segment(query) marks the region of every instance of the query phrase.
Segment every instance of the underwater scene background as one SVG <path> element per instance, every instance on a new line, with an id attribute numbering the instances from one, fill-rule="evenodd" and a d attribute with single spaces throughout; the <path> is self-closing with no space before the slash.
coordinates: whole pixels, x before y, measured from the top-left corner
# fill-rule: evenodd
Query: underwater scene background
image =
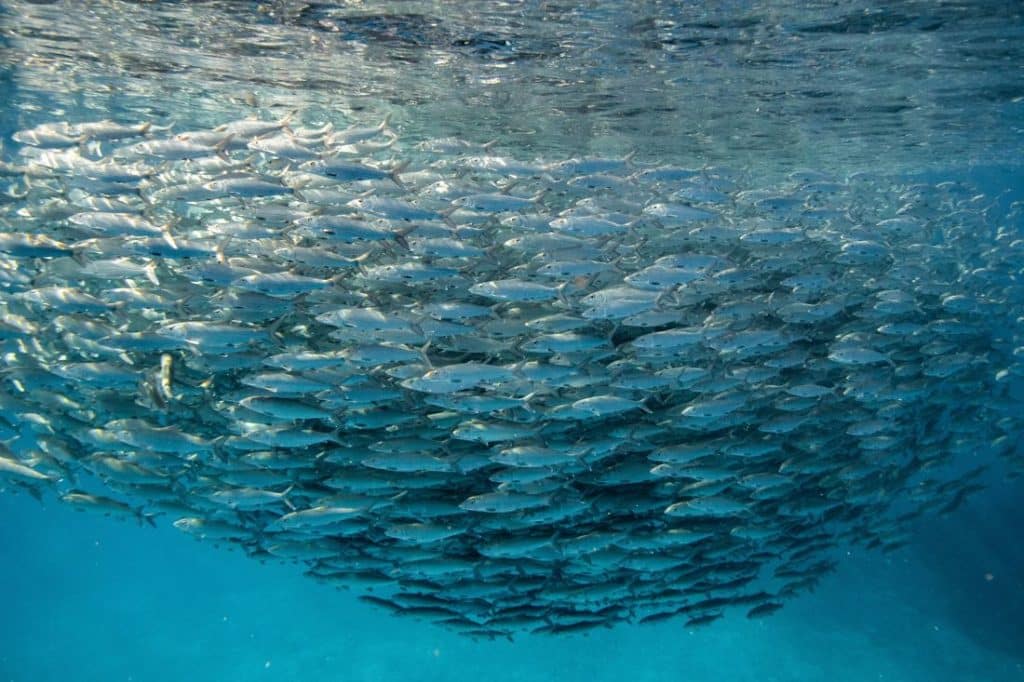
<path id="1" fill-rule="evenodd" d="M 1024 104 L 1024 12 L 1016 2 L 758 3 L 596 2 L 107 2 L 0 2 L 0 135 L 5 187 L 3 233 L 18 234 L 24 209 L 43 233 L 66 239 L 63 218 L 37 218 L 34 191 L 57 200 L 99 190 L 63 170 L 64 187 L 23 171 L 48 161 L 18 132 L 57 122 L 151 122 L 150 140 L 252 118 L 347 131 L 384 123 L 410 157 L 409 172 L 435 160 L 431 141 L 455 139 L 475 145 L 472 154 L 552 167 L 569 159 L 624 160 L 630 169 L 580 184 L 561 178 L 541 201 L 565 189 L 615 199 L 614 182 L 642 169 L 692 169 L 695 176 L 720 180 L 730 197 L 744 188 L 773 199 L 795 172 L 838 183 L 885 183 L 902 189 L 954 183 L 976 193 L 977 219 L 1014 278 L 1024 269 L 1008 245 L 1022 233 Z M 3 333 L 4 457 L 45 472 L 42 486 L 16 472 L 0 476 L 0 541 L 5 599 L 0 613 L 0 680 L 535 680 L 687 679 L 768 680 L 1024 680 L 1024 573 L 1021 420 L 1024 416 L 1024 373 L 1011 372 L 998 383 L 999 410 L 1015 430 L 1000 435 L 999 446 L 957 452 L 936 479 L 966 486 L 963 500 L 900 492 L 892 507 L 911 502 L 927 508 L 881 548 L 866 549 L 874 506 L 849 513 L 847 536 L 818 550 L 831 568 L 766 618 L 744 618 L 749 605 L 703 624 L 683 617 L 643 624 L 613 622 L 580 632 L 466 636 L 411 614 L 397 616 L 358 598 L 359 589 L 306 575 L 310 562 L 277 558 L 231 539 L 198 541 L 172 524 L 185 514 L 137 490 L 128 513 L 82 513 L 60 499 L 74 489 L 106 494 L 110 481 L 50 456 L 46 442 L 86 443 L 61 424 L 39 426 L 50 404 L 25 390 L 26 351 L 6 328 Z M 33 284 L 5 281 L 4 321 L 34 309 L 41 340 L 51 333 L 47 315 L 13 297 Z M 631 504 L 637 480 L 603 479 L 600 504 Z M 563 520 L 552 544 L 599 529 L 600 523 L 586 516 Z M 1021 301 L 1011 286 L 999 305 L 1020 347 Z M 5 254 L 6 272 L 45 267 L 49 259 Z M 630 394 L 646 411 L 628 413 L 642 421 L 663 398 Z M 535 178 L 511 182 L 512 193 L 528 199 L 539 181 Z M 978 412 L 978 441 L 997 441 L 982 409 Z M 182 367 L 204 355 L 190 340 L 176 360 Z M 76 260 L 99 260 L 101 245 L 73 249 Z M 657 326 L 622 337 L 610 335 L 617 352 Z M 266 523 L 260 506 L 240 513 L 246 526 Z M 920 443 L 933 425 L 904 419 Z M 580 411 L 580 431 L 595 428 L 594 414 Z M 468 451 L 493 442 L 457 439 Z M 568 354 L 568 364 L 590 362 L 593 356 Z M 506 273 L 528 263 L 499 260 Z M 184 194 L 166 205 L 199 204 Z M 102 413 L 106 397 L 84 406 Z M 164 195 L 139 191 L 159 206 Z M 539 409 L 557 408 L 542 396 Z M 984 405 L 986 392 L 968 398 Z"/>
<path id="2" fill-rule="evenodd" d="M 3 627 L 2 670 L 9 680 L 104 679 L 137 680 L 389 680 L 410 677 L 431 680 L 619 680 L 624 674 L 644 681 L 686 676 L 697 680 L 1021 680 L 1022 551 L 1013 539 L 1020 520 L 1020 486 L 1003 484 L 965 504 L 955 517 L 917 524 L 911 544 L 890 554 L 851 551 L 813 593 L 797 598 L 767 620 L 730 618 L 693 631 L 671 622 L 564 636 L 525 635 L 512 642 L 467 639 L 425 622 L 397 618 L 357 600 L 353 594 L 310 581 L 296 567 L 256 563 L 241 554 L 199 544 L 164 525 L 155 531 L 50 504 L 44 509 L 25 495 L 3 499 L 7 597 Z"/>

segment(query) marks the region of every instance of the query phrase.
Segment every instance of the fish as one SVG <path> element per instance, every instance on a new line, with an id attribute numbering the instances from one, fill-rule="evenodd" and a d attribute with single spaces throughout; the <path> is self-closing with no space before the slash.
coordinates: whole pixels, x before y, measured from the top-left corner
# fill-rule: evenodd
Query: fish
<path id="1" fill-rule="evenodd" d="M 53 476 L 38 471 L 32 467 L 21 463 L 9 457 L 0 457 L 0 474 L 7 476 L 14 476 L 31 480 L 45 481 L 49 481 L 53 480 Z"/>
<path id="2" fill-rule="evenodd" d="M 4 365 L 0 373 L 0 481 L 8 488 L 151 524 L 166 513 L 177 530 L 267 560 L 299 563 L 315 579 L 351 588 L 397 617 L 420 617 L 469 636 L 558 635 L 632 621 L 709 625 L 723 617 L 768 617 L 830 572 L 832 550 L 850 544 L 891 551 L 905 541 L 910 521 L 923 513 L 952 513 L 984 486 L 961 465 L 987 451 L 1020 475 L 1024 460 L 1016 441 L 1024 423 L 1012 382 L 1024 375 L 1024 304 L 1019 283 L 1024 246 L 1000 213 L 957 183 L 924 185 L 878 171 L 850 177 L 811 170 L 775 180 L 625 156 L 521 159 L 488 143 L 448 137 L 408 140 L 386 118 L 314 120 L 299 110 L 278 118 L 245 117 L 182 130 L 152 121 L 38 121 L 13 135 L 20 152 L 0 151 L 0 310 Z"/>
<path id="3" fill-rule="evenodd" d="M 81 491 L 73 490 L 61 495 L 60 498 L 63 502 L 79 509 L 99 511 L 105 515 L 110 515 L 135 518 L 140 524 L 145 523 L 156 528 L 155 514 L 144 510 L 144 508 L 134 508 L 126 502 L 104 496 L 91 494 Z"/>

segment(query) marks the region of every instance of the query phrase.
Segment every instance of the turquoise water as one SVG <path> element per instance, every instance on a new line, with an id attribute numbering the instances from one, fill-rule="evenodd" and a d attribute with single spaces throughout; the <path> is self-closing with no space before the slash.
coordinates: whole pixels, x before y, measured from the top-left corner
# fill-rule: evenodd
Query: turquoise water
<path id="1" fill-rule="evenodd" d="M 841 177 L 872 170 L 908 183 L 961 179 L 994 199 L 1009 229 L 1021 230 L 1012 202 L 1024 200 L 1024 51 L 1024 23 L 1018 3 L 894 3 L 886 8 L 818 3 L 716 3 L 705 8 L 677 3 L 374 3 L 353 8 L 325 3 L 0 3 L 0 136 L 8 146 L 13 131 L 56 120 L 150 120 L 187 131 L 250 115 L 272 118 L 297 108 L 307 120 L 367 124 L 389 113 L 392 126 L 410 141 L 452 135 L 484 143 L 519 159 L 635 154 L 638 162 L 729 167 L 753 189 L 796 169 L 819 169 Z M 253 560 L 237 549 L 198 542 L 171 527 L 174 515 L 159 516 L 156 528 L 75 510 L 47 494 L 40 503 L 13 487 L 0 487 L 0 586 L 0 680 L 504 680 L 826 680 L 983 681 L 1024 680 L 1024 510 L 1024 480 L 981 452 L 962 468 L 989 462 L 985 489 L 951 513 L 917 518 L 905 545 L 888 553 L 843 546 L 833 553 L 838 569 L 771 617 L 750 621 L 738 610 L 706 627 L 686 628 L 679 622 L 599 628 L 583 635 L 518 635 L 512 640 L 470 640 L 414 618 L 395 618 L 334 587 L 303 576 L 303 566 Z"/>
<path id="2" fill-rule="evenodd" d="M 54 503 L 41 506 L 25 496 L 2 498 L 5 600 L 0 665 L 4 680 L 333 680 L 575 680 L 666 679 L 763 681 L 955 681 L 999 682 L 1024 679 L 1024 556 L 1019 541 L 1021 484 L 998 484 L 951 516 L 920 523 L 913 543 L 890 554 L 850 551 L 814 593 L 798 597 L 770 619 L 725 619 L 705 628 L 687 630 L 677 623 L 598 630 L 587 636 L 520 636 L 513 642 L 467 640 L 426 623 L 394 618 L 357 600 L 351 594 L 308 580 L 297 567 L 256 563 L 240 554 L 199 544 L 164 525 L 155 530 L 73 511 Z"/>

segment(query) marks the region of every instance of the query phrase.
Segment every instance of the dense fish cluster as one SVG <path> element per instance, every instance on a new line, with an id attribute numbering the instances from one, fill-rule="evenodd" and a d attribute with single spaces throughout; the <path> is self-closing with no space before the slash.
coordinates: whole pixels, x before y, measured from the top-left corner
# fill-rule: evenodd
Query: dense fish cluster
<path id="1" fill-rule="evenodd" d="M 576 631 L 621 621 L 709 623 L 731 607 L 752 617 L 770 613 L 831 570 L 833 548 L 847 542 L 890 548 L 900 545 L 907 522 L 923 510 L 952 510 L 972 491 L 989 452 L 1020 468 L 1022 411 L 1013 386 L 1024 373 L 1024 243 L 987 198 L 958 183 L 917 184 L 868 175 L 835 178 L 807 170 L 765 188 L 725 169 L 645 164 L 628 157 L 524 162 L 457 138 L 404 142 L 388 125 L 308 127 L 289 115 L 281 120 L 241 119 L 207 131 L 105 121 L 45 124 L 15 133 L 0 167 L 0 342 L 3 348 L 0 476 L 6 485 L 59 495 L 67 503 L 151 521 L 160 514 L 199 539 L 237 544 L 251 555 L 301 562 L 315 578 L 357 587 L 370 602 L 475 635 Z"/>

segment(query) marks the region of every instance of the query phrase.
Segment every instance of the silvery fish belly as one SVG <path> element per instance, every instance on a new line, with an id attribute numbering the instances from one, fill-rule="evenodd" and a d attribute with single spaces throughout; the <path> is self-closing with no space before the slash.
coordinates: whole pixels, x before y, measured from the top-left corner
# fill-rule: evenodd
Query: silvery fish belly
<path id="1" fill-rule="evenodd" d="M 832 550 L 852 542 L 888 550 L 903 542 L 905 526 L 922 511 L 952 509 L 979 486 L 969 455 L 990 450 L 1020 471 L 1022 412 L 1010 386 L 1024 375 L 1024 245 L 985 197 L 962 183 L 918 184 L 894 177 L 801 172 L 763 186 L 724 169 L 671 167 L 635 156 L 526 159 L 456 138 L 405 140 L 385 117 L 341 123 L 293 112 L 188 130 L 142 121 L 51 121 L 14 134 L 18 159 L 5 159 L 0 217 L 0 340 L 3 350 L 0 480 L 6 486 L 54 494 L 75 506 L 171 524 L 203 541 L 235 542 L 253 556 L 301 563 L 317 579 L 374 588 L 364 598 L 397 614 L 426 617 L 460 632 L 495 637 L 524 629 L 555 634 L 625 621 L 711 622 L 727 611 L 766 616 L 833 569 Z"/>

